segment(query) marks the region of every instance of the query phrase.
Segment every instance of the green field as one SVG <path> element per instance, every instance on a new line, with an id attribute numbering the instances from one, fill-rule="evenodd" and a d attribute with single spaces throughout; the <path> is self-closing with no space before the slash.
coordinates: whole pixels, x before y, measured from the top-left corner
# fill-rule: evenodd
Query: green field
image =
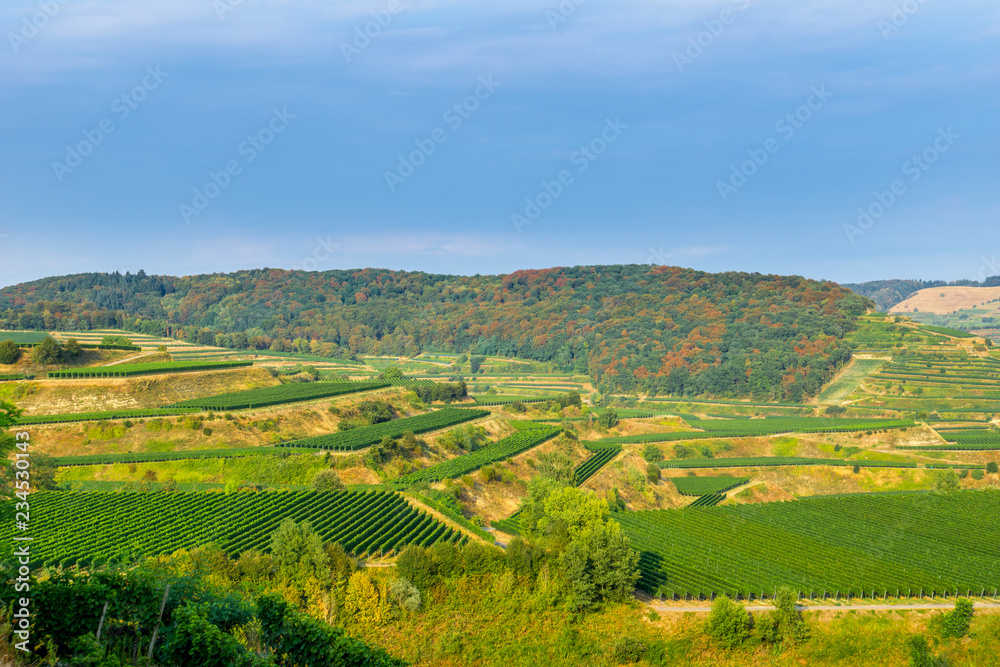
<path id="1" fill-rule="evenodd" d="M 60 467 L 67 467 L 93 465 L 107 465 L 125 463 L 140 463 L 195 459 L 237 458 L 249 456 L 274 455 L 283 456 L 298 453 L 315 452 L 315 450 L 300 450 L 284 447 L 248 447 L 217 449 L 193 450 L 181 450 L 158 452 L 133 452 L 114 454 L 101 454 L 54 457 L 55 464 Z"/>
<path id="2" fill-rule="evenodd" d="M 37 516 L 32 526 L 32 565 L 70 565 L 129 561 L 215 543 L 232 556 L 253 548 L 268 549 L 270 536 L 284 518 L 310 522 L 323 541 L 335 541 L 355 556 L 393 553 L 408 544 L 429 545 L 440 541 L 463 542 L 466 536 L 429 515 L 412 508 L 400 494 L 388 492 L 281 492 L 243 492 L 228 494 L 193 492 L 149 493 L 39 492 L 32 495 L 32 510 Z M 12 524 L 0 530 L 3 540 L 13 538 Z"/>
<path id="3" fill-rule="evenodd" d="M 874 373 L 886 362 L 881 359 L 863 359 L 855 358 L 848 367 L 817 396 L 817 402 L 823 405 L 838 405 L 857 389 L 861 382 Z"/>
<path id="4" fill-rule="evenodd" d="M 690 459 L 662 461 L 658 464 L 661 468 L 684 469 L 741 468 L 788 466 L 812 466 L 816 465 L 839 466 L 854 466 L 874 468 L 918 468 L 916 462 L 898 461 L 864 460 L 853 460 L 803 457 L 735 457 L 731 458 Z M 975 465 L 941 464 L 940 467 L 967 468 L 983 468 L 984 466 Z"/>
<path id="5" fill-rule="evenodd" d="M 83 413 L 69 413 L 42 415 L 23 416 L 17 419 L 17 423 L 24 425 L 35 424 L 68 423 L 84 421 L 118 420 L 127 419 L 138 419 L 150 417 L 169 416 L 197 413 L 201 410 L 194 408 L 151 408 L 147 409 L 129 409 Z"/>
<path id="6" fill-rule="evenodd" d="M 48 333 L 43 332 L 23 331 L 0 331 L 0 342 L 8 340 L 12 341 L 16 344 L 21 345 L 33 345 L 39 343 L 46 338 L 50 337 Z"/>
<path id="7" fill-rule="evenodd" d="M 641 554 L 642 589 L 670 597 L 708 597 L 724 594 L 734 597 L 770 597 L 778 587 L 787 586 L 807 597 L 827 597 L 947 595 L 995 595 L 1000 585 L 1000 528 L 1000 493 L 968 491 L 950 494 L 862 494 L 838 497 L 817 497 L 789 502 L 626 513 L 615 516 Z"/>

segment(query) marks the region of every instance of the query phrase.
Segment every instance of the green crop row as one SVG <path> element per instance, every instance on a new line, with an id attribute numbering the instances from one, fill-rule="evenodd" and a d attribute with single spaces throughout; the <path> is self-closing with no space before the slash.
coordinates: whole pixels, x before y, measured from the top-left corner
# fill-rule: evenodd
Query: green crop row
<path id="1" fill-rule="evenodd" d="M 494 543 L 494 537 L 480 526 L 476 525 L 456 510 L 425 495 L 418 493 L 414 495 L 419 501 L 441 513 L 449 519 L 462 526 L 474 534 L 490 543 Z"/>
<path id="2" fill-rule="evenodd" d="M 501 406 L 511 404 L 516 402 L 525 403 L 533 403 L 542 402 L 559 398 L 556 396 L 533 396 L 482 395 L 478 396 L 472 396 L 477 405 L 488 407 L 493 406 Z"/>
<path id="3" fill-rule="evenodd" d="M 110 377 L 129 377 L 142 375 L 228 369 L 252 366 L 254 362 L 248 361 L 182 361 L 180 362 L 162 362 L 131 364 L 123 364 L 99 367 L 90 367 L 78 369 L 58 371 L 50 371 L 46 376 L 51 379 L 64 379 Z"/>
<path id="4" fill-rule="evenodd" d="M 300 450 L 284 447 L 242 447 L 232 448 L 201 450 L 181 450 L 158 452 L 134 452 L 114 454 L 102 454 L 54 457 L 55 464 L 60 467 L 67 467 L 93 465 L 109 465 L 113 464 L 158 462 L 178 460 L 195 459 L 237 458 L 251 456 L 271 455 L 286 456 L 290 454 L 312 452 L 316 450 Z"/>
<path id="5" fill-rule="evenodd" d="M 705 507 L 711 507 L 719 504 L 726 499 L 726 495 L 719 493 L 710 493 L 699 496 L 698 498 L 684 508 Z"/>
<path id="6" fill-rule="evenodd" d="M 995 595 L 1000 585 L 1000 540 L 985 538 L 996 535 L 999 494 L 994 491 L 966 491 L 955 493 L 862 494 L 836 497 L 815 497 L 787 502 L 761 503 L 703 508 L 696 511 L 661 510 L 619 513 L 614 516 L 640 555 L 641 589 L 670 598 L 707 598 L 725 594 L 733 598 L 771 597 L 776 589 L 786 586 L 808 598 L 958 595 Z"/>
<path id="7" fill-rule="evenodd" d="M 660 442 L 712 438 L 733 437 L 752 437 L 794 432 L 799 433 L 848 432 L 856 431 L 890 429 L 912 427 L 914 423 L 908 420 L 851 419 L 804 417 L 772 417 L 763 419 L 727 419 L 701 420 L 690 418 L 685 420 L 694 428 L 704 429 L 700 431 L 691 431 L 655 433 L 606 438 L 597 442 L 632 443 Z"/>
<path id="8" fill-rule="evenodd" d="M 621 445 L 602 445 L 586 444 L 586 448 L 594 454 L 574 469 L 574 479 L 575 485 L 579 486 L 595 474 L 604 466 L 618 455 L 621 451 Z"/>
<path id="9" fill-rule="evenodd" d="M 445 408 L 417 416 L 402 418 L 334 433 L 295 440 L 278 445 L 284 447 L 319 449 L 333 451 L 351 451 L 363 448 L 379 442 L 385 437 L 397 438 L 408 432 L 416 434 L 442 429 L 465 422 L 489 416 L 489 411 L 457 408 Z"/>
<path id="10" fill-rule="evenodd" d="M 682 495 L 699 496 L 710 494 L 720 494 L 746 483 L 751 478 L 745 477 L 740 478 L 728 476 L 714 476 L 710 477 L 681 477 L 669 478 Z"/>
<path id="11" fill-rule="evenodd" d="M 46 520 L 33 524 L 32 565 L 93 565 L 112 562 L 125 563 L 216 542 L 231 557 L 251 549 L 268 549 L 271 534 L 285 518 L 310 522 L 322 542 L 337 542 L 348 552 L 357 556 L 395 553 L 411 543 L 426 546 L 439 542 L 462 543 L 467 537 L 426 513 L 416 510 L 398 493 L 345 491 L 333 492 L 298 491 L 242 492 L 229 494 L 194 492 L 149 493 L 45 492 L 32 493 L 32 510 Z M 0 529 L 0 538 L 9 541 L 14 532 L 13 523 Z"/>
<path id="12" fill-rule="evenodd" d="M 22 373 L 15 373 L 13 374 L 0 374 L 0 381 L 11 381 L 28 379 L 26 375 Z"/>
<path id="13" fill-rule="evenodd" d="M 257 408 L 266 406 L 313 400 L 348 394 L 375 390 L 391 386 L 383 382 L 310 382 L 308 383 L 293 383 L 229 393 L 188 400 L 176 403 L 167 407 L 192 407 L 219 411 Z"/>
<path id="14" fill-rule="evenodd" d="M 550 426 L 539 426 L 535 428 L 521 430 L 492 444 L 475 451 L 409 474 L 401 478 L 400 482 L 406 484 L 414 484 L 422 482 L 435 482 L 449 478 L 456 478 L 474 471 L 486 465 L 512 457 L 536 446 L 560 433 L 562 428 Z"/>
<path id="15" fill-rule="evenodd" d="M 33 424 L 67 423 L 85 421 L 115 420 L 180 415 L 201 412 L 193 408 L 150 408 L 148 409 L 129 409 L 82 413 L 70 413 L 24 416 L 18 418 L 17 422 L 22 425 Z"/>

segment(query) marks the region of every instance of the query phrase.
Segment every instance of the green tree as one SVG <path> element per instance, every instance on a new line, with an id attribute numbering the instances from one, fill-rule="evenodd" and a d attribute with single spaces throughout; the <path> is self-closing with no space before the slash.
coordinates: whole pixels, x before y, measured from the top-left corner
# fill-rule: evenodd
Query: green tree
<path id="1" fill-rule="evenodd" d="M 972 601 L 967 598 L 959 598 L 956 602 L 955 609 L 943 616 L 943 628 L 942 635 L 945 637 L 952 637 L 957 638 L 965 636 L 968 632 L 974 613 L 974 606 Z"/>
<path id="2" fill-rule="evenodd" d="M 649 482 L 656 483 L 660 481 L 661 477 L 661 469 L 657 464 L 653 463 L 648 463 L 646 469 L 646 476 Z"/>
<path id="3" fill-rule="evenodd" d="M 991 461 L 986 464 L 986 472 L 992 474 L 997 474 L 1000 467 L 998 467 L 998 463 L 994 461 Z"/>
<path id="4" fill-rule="evenodd" d="M 75 338 L 69 338 L 64 348 L 65 355 L 69 358 L 74 359 L 80 356 L 82 349 L 77 339 Z"/>
<path id="5" fill-rule="evenodd" d="M 598 416 L 597 421 L 598 425 L 604 428 L 611 428 L 617 425 L 619 422 L 618 414 L 616 410 L 612 409 L 602 411 Z"/>
<path id="6" fill-rule="evenodd" d="M 471 373 L 474 374 L 478 373 L 482 364 L 486 359 L 484 356 L 472 356 L 469 360 Z"/>
<path id="7" fill-rule="evenodd" d="M 271 535 L 272 558 L 277 568 L 279 577 L 287 581 L 293 581 L 302 577 L 311 577 L 324 583 L 330 579 L 329 560 L 319 536 L 308 522 L 296 523 L 292 518 L 285 518 L 279 526 Z"/>
<path id="8" fill-rule="evenodd" d="M 318 491 L 342 491 L 345 487 L 336 470 L 330 469 L 324 469 L 316 473 L 313 478 L 312 484 L 314 489 Z"/>
<path id="9" fill-rule="evenodd" d="M 62 350 L 56 341 L 52 337 L 47 337 L 33 348 L 31 353 L 32 361 L 37 364 L 49 364 L 58 363 L 62 358 Z"/>
<path id="10" fill-rule="evenodd" d="M 11 340 L 0 341 L 0 364 L 5 364 L 7 365 L 16 363 L 20 357 L 21 351 L 17 344 L 16 344 Z"/>
<path id="11" fill-rule="evenodd" d="M 949 469 L 939 474 L 934 486 L 938 492 L 947 493 L 958 491 L 961 487 L 961 482 L 956 471 L 950 467 Z"/>
<path id="12" fill-rule="evenodd" d="M 379 375 L 379 379 L 385 382 L 396 383 L 403 381 L 404 377 L 403 371 L 398 366 L 389 366 Z"/>
<path id="13" fill-rule="evenodd" d="M 750 638 L 752 621 L 750 615 L 743 606 L 733 601 L 725 595 L 716 598 L 712 605 L 706 627 L 706 633 L 720 646 L 726 649 L 736 649 Z"/>
<path id="14" fill-rule="evenodd" d="M 658 445 L 654 443 L 648 443 L 643 450 L 643 458 L 649 463 L 654 463 L 663 460 L 663 454 Z"/>

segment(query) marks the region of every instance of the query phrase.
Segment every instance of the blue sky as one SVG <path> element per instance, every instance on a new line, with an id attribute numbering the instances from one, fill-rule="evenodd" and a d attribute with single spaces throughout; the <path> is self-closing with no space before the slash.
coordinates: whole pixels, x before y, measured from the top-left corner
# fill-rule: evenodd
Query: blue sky
<path id="1" fill-rule="evenodd" d="M 1000 273 L 1000 48 L 1000 7 L 986 0 L 723 0 L 532 1 L 406 0 L 338 1 L 177 0 L 139 3 L 111 0 L 7 0 L 0 11 L 0 286 L 62 273 L 125 270 L 184 275 L 266 266 L 318 270 L 367 266 L 471 274 L 579 264 L 656 262 L 704 269 L 792 273 L 844 282 L 900 277 L 958 279 Z"/>

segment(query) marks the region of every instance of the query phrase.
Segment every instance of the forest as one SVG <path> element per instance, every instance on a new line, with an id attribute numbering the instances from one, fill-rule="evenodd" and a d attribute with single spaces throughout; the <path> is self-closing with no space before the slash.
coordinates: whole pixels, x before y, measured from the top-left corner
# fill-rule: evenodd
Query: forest
<path id="1" fill-rule="evenodd" d="M 813 395 L 851 356 L 843 337 L 854 328 L 856 318 L 875 305 L 868 299 L 834 283 L 779 276 L 733 272 L 714 274 L 674 267 L 639 265 L 613 265 L 527 270 L 499 276 L 455 276 L 373 269 L 309 272 L 263 269 L 185 277 L 90 273 L 44 279 L 0 289 L 0 328 L 27 330 L 84 330 L 116 328 L 231 348 L 306 352 L 326 357 L 351 358 L 360 355 L 411 356 L 426 351 L 523 358 L 552 363 L 558 371 L 590 374 L 603 391 L 643 392 L 647 394 L 740 396 L 798 400 Z"/>

